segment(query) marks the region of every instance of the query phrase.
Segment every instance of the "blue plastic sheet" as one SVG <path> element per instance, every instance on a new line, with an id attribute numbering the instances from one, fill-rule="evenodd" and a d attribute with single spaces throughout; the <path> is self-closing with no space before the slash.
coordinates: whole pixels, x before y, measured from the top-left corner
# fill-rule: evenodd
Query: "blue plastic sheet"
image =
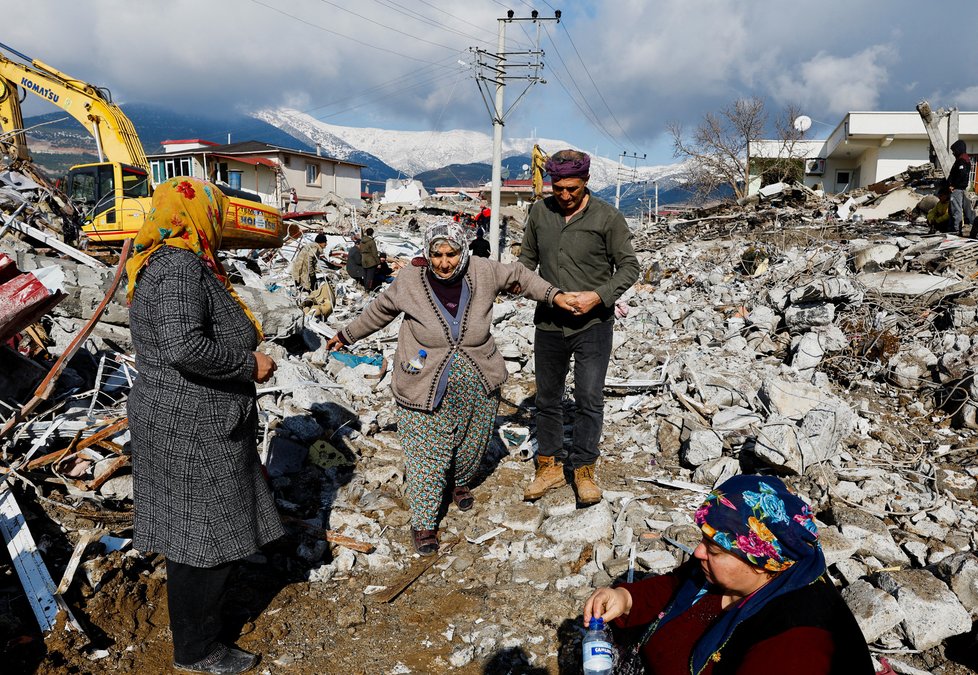
<path id="1" fill-rule="evenodd" d="M 344 351 L 334 351 L 329 353 L 329 358 L 334 359 L 350 367 L 355 367 L 359 365 L 366 364 L 377 366 L 381 366 L 384 358 L 380 355 L 359 355 Z"/>

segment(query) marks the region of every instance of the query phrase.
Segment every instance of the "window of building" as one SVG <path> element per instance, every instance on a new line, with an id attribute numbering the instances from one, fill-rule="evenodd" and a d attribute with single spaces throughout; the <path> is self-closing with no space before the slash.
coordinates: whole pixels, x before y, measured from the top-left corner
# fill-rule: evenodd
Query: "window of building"
<path id="1" fill-rule="evenodd" d="M 306 173 L 306 181 L 307 185 L 318 185 L 320 176 L 320 168 L 318 164 L 307 163 L 305 171 Z"/>
<path id="2" fill-rule="evenodd" d="M 193 163 L 190 157 L 177 158 L 161 160 L 155 160 L 152 162 L 153 178 L 154 182 L 158 184 L 168 179 L 178 176 L 193 176 Z"/>
<path id="3" fill-rule="evenodd" d="M 852 178 L 852 173 L 848 170 L 836 170 L 836 192 L 845 192 L 850 190 L 852 186 L 850 185 Z"/>

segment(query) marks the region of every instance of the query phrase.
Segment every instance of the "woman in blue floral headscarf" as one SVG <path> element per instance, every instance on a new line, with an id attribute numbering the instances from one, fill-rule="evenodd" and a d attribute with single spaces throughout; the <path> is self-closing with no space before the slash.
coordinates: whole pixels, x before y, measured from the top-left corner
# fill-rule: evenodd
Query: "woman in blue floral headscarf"
<path id="1" fill-rule="evenodd" d="M 791 673 L 797 675 L 868 675 L 874 672 L 866 643 L 852 614 L 825 574 L 826 566 L 810 507 L 775 477 L 746 475 L 730 478 L 713 491 L 695 513 L 695 521 L 703 533 L 692 560 L 673 573 L 594 592 L 584 606 L 585 625 L 592 616 L 615 622 L 620 628 L 641 627 L 641 656 L 647 672 L 656 675 L 698 675 Z"/>

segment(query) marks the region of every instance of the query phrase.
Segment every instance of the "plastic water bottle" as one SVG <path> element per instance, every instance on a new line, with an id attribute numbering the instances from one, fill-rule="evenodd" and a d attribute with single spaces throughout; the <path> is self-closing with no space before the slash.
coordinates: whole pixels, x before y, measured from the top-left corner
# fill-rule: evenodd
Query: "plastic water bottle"
<path id="1" fill-rule="evenodd" d="M 427 354 L 425 350 L 420 349 L 417 356 L 409 361 L 406 368 L 407 372 L 416 373 L 421 371 L 424 366 Z"/>
<path id="2" fill-rule="evenodd" d="M 610 675 L 612 671 L 614 650 L 611 640 L 602 618 L 591 618 L 583 640 L 583 669 L 584 675 Z"/>

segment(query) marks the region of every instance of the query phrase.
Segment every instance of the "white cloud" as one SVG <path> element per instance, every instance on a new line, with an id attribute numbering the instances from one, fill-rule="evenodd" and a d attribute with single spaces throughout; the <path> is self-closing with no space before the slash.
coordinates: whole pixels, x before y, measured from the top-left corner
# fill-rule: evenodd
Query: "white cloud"
<path id="1" fill-rule="evenodd" d="M 897 60 L 896 49 L 887 45 L 874 45 L 851 56 L 843 57 L 821 52 L 776 78 L 776 86 L 771 93 L 780 101 L 798 103 L 804 107 L 821 109 L 831 114 L 840 115 L 852 110 L 871 110 L 877 107 L 884 89 L 890 82 L 889 65 Z"/>
<path id="2" fill-rule="evenodd" d="M 436 0 L 430 3 L 382 3 L 375 0 L 330 0 L 363 16 L 357 17 L 321 0 L 173 0 L 167 4 L 128 0 L 22 0 L 4 8 L 4 25 L 13 27 L 0 40 L 69 74 L 111 89 L 117 101 L 154 103 L 202 115 L 289 105 L 336 124 L 422 130 L 460 128 L 488 132 L 490 118 L 472 77 L 457 80 L 457 59 L 470 60 L 469 46 L 494 51 L 498 21 L 507 9 L 494 0 Z M 795 103 L 828 122 L 852 108 L 912 109 L 922 90 L 957 93 L 934 99 L 961 107 L 978 107 L 974 91 L 978 84 L 967 42 L 947 40 L 946 21 L 933 20 L 933 7 L 917 0 L 889 0 L 885 3 L 825 0 L 805 12 L 778 0 L 561 0 L 562 24 L 546 23 L 543 40 L 546 85 L 534 87 L 507 122 L 506 137 L 538 133 L 617 155 L 625 146 L 623 135 L 591 83 L 591 78 L 634 144 L 628 151 L 661 151 L 660 139 L 667 122 L 694 123 L 740 96 L 760 96 L 775 104 Z M 578 98 L 577 87 L 615 140 L 606 139 L 568 97 L 558 79 Z M 535 26 L 516 22 L 506 25 L 513 48 L 530 48 Z M 961 18 L 975 11 L 974 0 L 948 0 L 947 15 Z M 522 84 L 512 81 L 506 91 L 507 105 L 522 91 Z M 531 3 L 513 2 L 517 16 L 528 16 Z M 28 105 L 26 113 L 51 112 Z M 541 16 L 551 11 L 540 4 Z"/>
<path id="3" fill-rule="evenodd" d="M 978 85 L 974 85 L 951 93 L 947 99 L 960 109 L 978 109 Z"/>

